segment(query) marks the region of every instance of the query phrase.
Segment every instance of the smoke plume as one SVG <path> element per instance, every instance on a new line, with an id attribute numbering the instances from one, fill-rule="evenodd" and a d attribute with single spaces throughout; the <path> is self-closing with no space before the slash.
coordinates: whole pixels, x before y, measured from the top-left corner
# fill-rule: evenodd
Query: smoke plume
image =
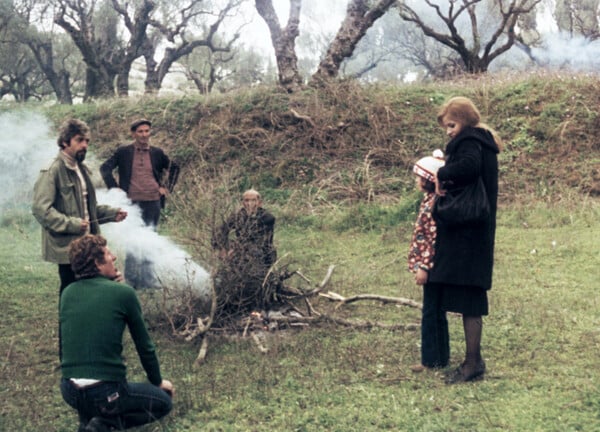
<path id="1" fill-rule="evenodd" d="M 105 204 L 128 211 L 128 217 L 123 222 L 103 224 L 101 228 L 103 234 L 109 242 L 111 248 L 121 257 L 134 256 L 136 262 L 141 263 L 148 267 L 153 278 L 152 286 L 146 288 L 158 288 L 165 287 L 172 291 L 190 290 L 196 296 L 208 303 L 210 296 L 210 276 L 205 269 L 193 261 L 191 256 L 166 237 L 160 235 L 151 228 L 144 224 L 139 207 L 133 204 L 127 197 L 124 191 L 117 188 L 109 189 L 97 189 L 98 203 Z M 124 261 L 119 267 L 123 269 Z"/>
<path id="2" fill-rule="evenodd" d="M 24 208 L 30 205 L 33 185 L 41 167 L 56 154 L 58 147 L 55 141 L 49 137 L 50 126 L 47 120 L 41 115 L 35 113 L 17 112 L 0 114 L 0 177 L 0 210 L 3 214 L 7 209 L 16 208 Z"/>
<path id="3" fill-rule="evenodd" d="M 101 182 L 97 166 L 92 153 L 88 150 L 86 161 L 92 172 L 95 181 L 98 204 L 105 204 L 124 209 L 128 212 L 128 217 L 120 223 L 106 223 L 101 225 L 102 234 L 106 237 L 110 248 L 119 256 L 118 266 L 122 271 L 126 254 L 134 256 L 137 261 L 146 263 L 151 272 L 157 288 L 166 287 L 172 291 L 183 290 L 191 291 L 196 297 L 207 302 L 211 294 L 209 274 L 203 267 L 194 262 L 191 256 L 168 238 L 160 235 L 151 228 L 144 225 L 139 208 L 131 203 L 122 190 L 118 189 L 107 190 L 100 188 Z M 57 136 L 47 119 L 40 114 L 25 111 L 0 114 L 0 129 L 2 133 L 0 140 L 0 214 L 11 208 L 30 211 L 33 187 L 41 168 L 50 164 L 59 151 L 54 135 Z M 93 152 L 93 134 L 91 148 Z"/>

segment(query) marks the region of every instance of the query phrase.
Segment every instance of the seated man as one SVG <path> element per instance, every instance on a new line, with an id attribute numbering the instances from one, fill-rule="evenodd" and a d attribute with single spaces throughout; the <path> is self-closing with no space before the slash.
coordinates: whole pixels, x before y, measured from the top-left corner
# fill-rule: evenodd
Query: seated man
<path id="1" fill-rule="evenodd" d="M 116 258 L 107 247 L 105 238 L 98 235 L 86 235 L 70 243 L 69 258 L 77 281 L 68 285 L 61 295 L 59 317 L 62 336 L 61 340 L 62 354 L 61 367 L 62 373 L 61 392 L 65 401 L 78 412 L 80 422 L 79 431 L 99 431 L 122 430 L 152 422 L 165 416 L 171 411 L 174 388 L 171 382 L 162 378 L 155 348 L 145 325 L 140 305 L 134 289 L 120 282 L 122 275 L 114 266 Z M 127 325 L 141 362 L 150 383 L 128 383 L 126 379 L 126 368 L 122 358 L 122 337 Z"/>
<path id="2" fill-rule="evenodd" d="M 251 308 L 255 306 L 263 306 L 271 300 L 268 296 L 270 289 L 264 289 L 263 281 L 270 267 L 277 260 L 277 254 L 273 242 L 275 218 L 272 214 L 263 209 L 260 195 L 254 188 L 244 192 L 242 196 L 242 208 L 230 216 L 213 235 L 212 242 L 212 248 L 219 251 L 219 257 L 226 263 L 227 271 L 220 273 L 216 287 L 220 303 L 229 303 L 237 305 L 241 309 Z M 230 241 L 229 236 L 231 231 L 235 231 L 235 238 Z"/>
<path id="3" fill-rule="evenodd" d="M 244 255 L 249 254 L 268 269 L 275 262 L 277 254 L 273 244 L 275 217 L 263 208 L 260 195 L 255 189 L 249 189 L 242 194 L 242 208 L 233 214 L 223 223 L 218 231 L 214 234 L 212 242 L 213 248 L 218 249 L 220 257 L 224 259 L 240 254 Z M 234 244 L 230 245 L 229 234 L 234 229 L 236 237 Z"/>

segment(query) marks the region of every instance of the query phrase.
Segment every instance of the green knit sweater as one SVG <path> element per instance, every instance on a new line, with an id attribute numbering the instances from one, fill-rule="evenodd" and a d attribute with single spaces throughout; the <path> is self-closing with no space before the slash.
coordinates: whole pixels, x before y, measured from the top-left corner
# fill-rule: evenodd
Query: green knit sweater
<path id="1" fill-rule="evenodd" d="M 143 367 L 150 382 L 158 386 L 162 380 L 159 365 L 154 346 L 144 322 L 140 304 L 133 288 L 121 283 L 114 282 L 104 277 L 96 277 L 89 279 L 83 279 L 69 285 L 61 294 L 59 320 L 60 318 L 62 355 L 61 367 L 64 378 L 86 378 L 104 381 L 121 381 L 126 379 L 126 367 L 121 356 L 123 347 L 122 341 L 125 326 L 128 327 Z"/>

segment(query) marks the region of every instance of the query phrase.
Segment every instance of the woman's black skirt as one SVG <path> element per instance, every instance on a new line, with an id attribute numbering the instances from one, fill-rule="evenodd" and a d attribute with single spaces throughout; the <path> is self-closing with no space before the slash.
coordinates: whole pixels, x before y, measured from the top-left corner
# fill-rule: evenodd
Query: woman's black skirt
<path id="1" fill-rule="evenodd" d="M 441 305 L 441 309 L 448 312 L 460 313 L 467 316 L 479 316 L 488 315 L 488 305 L 487 290 L 476 286 L 455 285 L 439 283 L 434 283 L 435 287 L 440 290 Z"/>

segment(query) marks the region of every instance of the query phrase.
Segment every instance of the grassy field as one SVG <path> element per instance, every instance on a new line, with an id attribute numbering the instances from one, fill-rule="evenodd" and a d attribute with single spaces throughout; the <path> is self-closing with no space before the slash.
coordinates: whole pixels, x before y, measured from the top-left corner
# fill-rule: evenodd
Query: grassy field
<path id="1" fill-rule="evenodd" d="M 365 293 L 421 299 L 421 292 L 406 269 L 406 254 L 418 200 L 411 168 L 415 160 L 444 145 L 446 138 L 435 122 L 435 113 L 444 99 L 459 94 L 471 97 L 481 109 L 485 121 L 500 133 L 506 146 L 500 156 L 500 195 L 494 285 L 490 295 L 490 315 L 484 319 L 483 352 L 489 370 L 483 382 L 446 387 L 439 372 L 412 373 L 409 366 L 419 361 L 419 331 L 349 328 L 329 323 L 268 334 L 268 352 L 263 355 L 250 337 L 211 334 L 207 359 L 198 370 L 192 367 L 200 344 L 184 342 L 153 318 L 149 323 L 158 348 L 164 375 L 178 386 L 174 412 L 160 424 L 147 426 L 140 431 L 445 431 L 600 431 L 600 369 L 597 362 L 600 342 L 600 307 L 597 294 L 600 256 L 600 185 L 598 131 L 600 124 L 598 75 L 559 72 L 518 77 L 486 75 L 457 81 L 405 86 L 361 86 L 351 80 L 287 95 L 276 88 L 261 88 L 229 94 L 175 98 L 111 99 L 70 106 L 0 104 L 0 110 L 26 118 L 34 108 L 56 125 L 70 117 L 82 118 L 92 126 L 92 151 L 100 160 L 129 138 L 127 124 L 141 115 L 153 119 L 153 141 L 179 160 L 183 169 L 161 228 L 201 263 L 211 262 L 210 227 L 238 204 L 239 193 L 249 187 L 258 187 L 277 220 L 276 239 L 279 255 L 313 281 L 320 282 L 330 264 L 337 267 L 327 288 L 345 296 Z M 56 267 L 40 261 L 39 228 L 26 211 L 10 213 L 0 210 L 0 301 L 4 313 L 0 328 L 0 432 L 75 431 L 77 415 L 63 402 L 58 389 L 57 330 L 58 277 Z M 314 300 L 314 307 L 345 319 L 389 324 L 419 324 L 420 310 L 365 300 L 337 308 L 324 298 Z M 450 316 L 451 362 L 454 367 L 463 359 L 464 348 L 461 318 Z M 145 380 L 131 341 L 127 339 L 125 355 L 131 380 Z M 11 151 L 26 142 L 20 130 Z M 13 168 L 14 158 L 8 157 L 4 171 Z M 146 308 L 151 306 L 152 297 L 142 295 Z"/>
<path id="2" fill-rule="evenodd" d="M 198 370 L 192 367 L 199 346 L 178 340 L 159 328 L 153 329 L 165 378 L 171 379 L 177 387 L 174 412 L 162 423 L 138 429 L 148 431 L 600 431 L 600 370 L 597 363 L 600 344 L 600 307 L 597 292 L 600 255 L 600 202 L 588 200 L 573 204 L 505 204 L 499 212 L 494 287 L 490 294 L 490 315 L 484 319 L 483 351 L 489 371 L 484 382 L 446 387 L 439 372 L 412 373 L 408 366 L 419 361 L 419 331 L 355 330 L 330 324 L 271 333 L 268 338 L 269 353 L 261 354 L 250 338 L 211 335 L 208 357 Z M 39 260 L 39 227 L 27 217 L 7 218 L 5 214 L 0 231 L 0 301 L 3 313 L 0 329 L 0 431 L 76 431 L 76 415 L 60 398 L 57 353 L 57 268 Z M 406 270 L 405 258 L 411 222 L 403 222 L 394 227 L 366 231 L 302 228 L 284 223 L 277 228 L 276 241 L 280 254 L 289 253 L 290 259 L 314 280 L 320 280 L 331 263 L 337 266 L 329 289 L 344 295 L 368 293 L 421 299 L 420 291 Z M 369 320 L 390 324 L 419 322 L 419 310 L 364 301 L 348 305 L 335 312 L 347 319 Z M 452 365 L 461 361 L 464 349 L 460 317 L 450 316 Z M 125 351 L 131 381 L 145 379 L 129 339 Z M 315 303 L 316 309 L 331 309 L 323 298 Z"/>

